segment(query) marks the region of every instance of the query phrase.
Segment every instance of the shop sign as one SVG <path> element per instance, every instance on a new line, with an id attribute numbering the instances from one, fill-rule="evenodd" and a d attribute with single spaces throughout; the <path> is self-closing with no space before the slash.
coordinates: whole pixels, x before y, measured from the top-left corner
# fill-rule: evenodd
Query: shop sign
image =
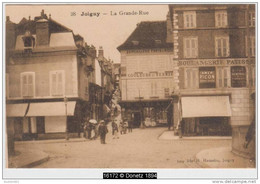
<path id="1" fill-rule="evenodd" d="M 202 67 L 200 68 L 199 69 L 199 87 L 202 88 L 215 88 L 216 84 L 215 86 L 216 81 L 215 83 L 216 76 L 215 67 Z"/>
<path id="2" fill-rule="evenodd" d="M 243 66 L 233 66 L 235 67 L 231 67 L 231 86 L 234 87 L 246 87 L 246 68 Z"/>
<path id="3" fill-rule="evenodd" d="M 166 71 L 164 72 L 151 72 L 147 73 L 143 72 L 137 72 L 130 74 L 127 75 L 127 77 L 139 78 L 154 77 L 164 77 L 173 76 L 173 71 Z"/>
<path id="4" fill-rule="evenodd" d="M 178 66 L 220 66 L 224 65 L 226 66 L 239 65 L 243 65 L 254 64 L 255 62 L 252 58 L 251 60 L 245 59 L 205 59 L 201 60 L 182 60 L 178 61 Z"/>

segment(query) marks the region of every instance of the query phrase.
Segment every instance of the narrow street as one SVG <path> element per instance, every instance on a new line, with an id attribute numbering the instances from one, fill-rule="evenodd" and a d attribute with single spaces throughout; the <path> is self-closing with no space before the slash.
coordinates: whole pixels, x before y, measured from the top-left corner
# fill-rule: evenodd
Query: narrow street
<path id="1" fill-rule="evenodd" d="M 49 161 L 37 166 L 37 168 L 199 168 L 200 166 L 195 163 L 190 163 L 186 160 L 195 158 L 196 153 L 204 149 L 227 146 L 231 146 L 231 140 L 158 140 L 158 138 L 162 132 L 166 130 L 166 128 L 148 128 L 144 129 L 134 129 L 132 133 L 128 133 L 124 135 L 121 135 L 119 139 L 112 139 L 110 128 L 107 138 L 107 144 L 104 145 L 100 144 L 100 140 L 88 140 L 81 142 L 53 143 L 37 142 L 30 144 L 24 144 L 16 145 L 19 147 L 23 146 L 23 149 L 39 149 L 47 153 L 50 157 Z M 185 163 L 179 162 L 185 159 Z"/>

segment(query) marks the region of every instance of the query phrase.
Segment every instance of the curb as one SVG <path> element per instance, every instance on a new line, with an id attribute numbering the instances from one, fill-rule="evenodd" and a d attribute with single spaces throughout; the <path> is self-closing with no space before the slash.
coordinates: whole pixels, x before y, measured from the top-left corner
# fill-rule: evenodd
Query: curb
<path id="1" fill-rule="evenodd" d="M 49 155 L 39 160 L 32 162 L 28 164 L 26 164 L 22 166 L 18 167 L 19 168 L 31 168 L 41 164 L 48 161 L 49 159 Z"/>

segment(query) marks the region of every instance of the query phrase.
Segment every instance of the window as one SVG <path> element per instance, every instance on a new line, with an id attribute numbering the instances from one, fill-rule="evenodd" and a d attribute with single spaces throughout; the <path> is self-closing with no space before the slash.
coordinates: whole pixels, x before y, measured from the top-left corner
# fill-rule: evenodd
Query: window
<path id="1" fill-rule="evenodd" d="M 26 31 L 24 36 L 22 37 L 24 45 L 24 49 L 33 49 L 31 48 L 35 47 L 35 38 L 32 36 L 30 31 Z"/>
<path id="2" fill-rule="evenodd" d="M 229 37 L 227 36 L 225 37 L 216 37 L 215 40 L 215 49 L 216 51 L 215 50 L 216 57 L 228 57 L 229 55 Z"/>
<path id="3" fill-rule="evenodd" d="M 184 58 L 194 58 L 198 57 L 198 38 L 196 37 L 187 37 L 185 38 L 184 39 Z"/>
<path id="4" fill-rule="evenodd" d="M 249 22 L 248 23 L 250 27 L 254 27 L 255 25 L 255 12 L 249 12 Z"/>
<path id="5" fill-rule="evenodd" d="M 215 67 L 200 67 L 199 70 L 199 88 L 215 88 L 216 86 L 216 76 Z"/>
<path id="6" fill-rule="evenodd" d="M 151 96 L 156 96 L 157 94 L 157 82 L 155 81 L 151 81 Z"/>
<path id="7" fill-rule="evenodd" d="M 51 71 L 50 74 L 50 92 L 51 96 L 61 96 L 65 94 L 65 76 L 64 71 L 60 70 L 62 71 Z"/>
<path id="8" fill-rule="evenodd" d="M 215 26 L 218 27 L 226 27 L 227 25 L 227 12 L 225 11 L 216 11 L 215 14 Z"/>
<path id="9" fill-rule="evenodd" d="M 218 80 L 217 79 L 218 86 L 219 88 L 223 88 L 230 87 L 230 71 L 229 67 L 219 67 L 217 72 L 217 76 Z"/>
<path id="10" fill-rule="evenodd" d="M 246 68 L 243 66 L 232 66 L 231 69 L 231 87 L 246 87 Z"/>
<path id="11" fill-rule="evenodd" d="M 198 68 L 187 68 L 185 74 L 185 88 L 190 88 L 190 89 L 194 88 L 198 88 L 199 84 L 198 75 Z"/>
<path id="12" fill-rule="evenodd" d="M 250 56 L 255 56 L 255 36 L 249 36 L 249 43 L 246 36 L 246 44 L 245 42 L 246 48 L 246 56 L 248 56 L 248 52 L 249 52 Z M 248 49 L 247 45 L 248 46 L 249 44 L 249 51 Z"/>
<path id="13" fill-rule="evenodd" d="M 195 28 L 196 26 L 196 12 L 194 11 L 190 11 L 188 12 L 184 12 L 183 19 L 184 17 L 184 28 Z"/>
<path id="14" fill-rule="evenodd" d="M 24 97 L 33 97 L 35 92 L 35 73 L 33 72 L 23 72 L 25 73 L 21 73 L 21 96 Z"/>

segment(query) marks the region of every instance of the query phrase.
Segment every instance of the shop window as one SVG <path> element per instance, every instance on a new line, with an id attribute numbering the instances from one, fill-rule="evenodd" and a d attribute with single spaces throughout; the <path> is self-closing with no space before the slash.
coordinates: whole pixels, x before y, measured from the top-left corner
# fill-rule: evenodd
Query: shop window
<path id="1" fill-rule="evenodd" d="M 227 25 L 227 11 L 223 10 L 225 11 L 216 11 L 215 14 L 215 26 L 218 27 L 226 27 Z"/>
<path id="2" fill-rule="evenodd" d="M 33 72 L 23 72 L 25 73 L 21 73 L 21 91 L 22 97 L 33 97 L 35 92 L 35 73 Z"/>
<path id="3" fill-rule="evenodd" d="M 198 56 L 198 37 L 184 37 L 184 58 L 197 58 Z"/>
<path id="4" fill-rule="evenodd" d="M 43 117 L 36 117 L 37 129 L 37 133 L 42 134 L 46 133 L 45 132 L 45 118 Z"/>
<path id="5" fill-rule="evenodd" d="M 216 57 L 228 57 L 229 55 L 229 37 L 227 36 L 223 37 L 216 37 L 215 40 L 215 51 Z"/>
<path id="6" fill-rule="evenodd" d="M 231 87 L 246 87 L 246 68 L 243 66 L 235 66 L 231 67 Z"/>
<path id="7" fill-rule="evenodd" d="M 202 88 L 215 88 L 216 86 L 216 76 L 215 67 L 203 67 L 199 68 L 199 87 Z"/>
<path id="8" fill-rule="evenodd" d="M 223 88 L 230 87 L 230 71 L 229 67 L 221 67 L 217 68 L 218 72 L 217 70 L 218 86 L 219 88 Z"/>
<path id="9" fill-rule="evenodd" d="M 198 68 L 186 68 L 185 77 L 185 88 L 190 89 L 198 88 L 199 84 L 198 75 Z"/>
<path id="10" fill-rule="evenodd" d="M 250 27 L 254 27 L 255 25 L 255 12 L 249 12 L 249 21 L 248 19 L 249 22 L 248 23 Z"/>
<path id="11" fill-rule="evenodd" d="M 65 78 L 64 74 L 65 75 L 63 70 L 59 70 L 61 71 L 51 71 L 50 74 L 50 92 L 51 96 L 63 96 L 65 93 Z"/>
<path id="12" fill-rule="evenodd" d="M 194 11 L 186 11 L 188 12 L 184 12 L 183 16 L 184 20 L 184 28 L 196 28 L 196 12 Z"/>
<path id="13" fill-rule="evenodd" d="M 246 38 L 246 44 L 245 42 L 246 48 L 246 56 L 248 56 L 248 52 L 249 52 L 249 56 L 255 56 L 255 36 L 249 36 L 249 41 L 247 36 Z M 247 45 L 248 47 L 249 45 L 249 51 L 248 49 Z"/>

